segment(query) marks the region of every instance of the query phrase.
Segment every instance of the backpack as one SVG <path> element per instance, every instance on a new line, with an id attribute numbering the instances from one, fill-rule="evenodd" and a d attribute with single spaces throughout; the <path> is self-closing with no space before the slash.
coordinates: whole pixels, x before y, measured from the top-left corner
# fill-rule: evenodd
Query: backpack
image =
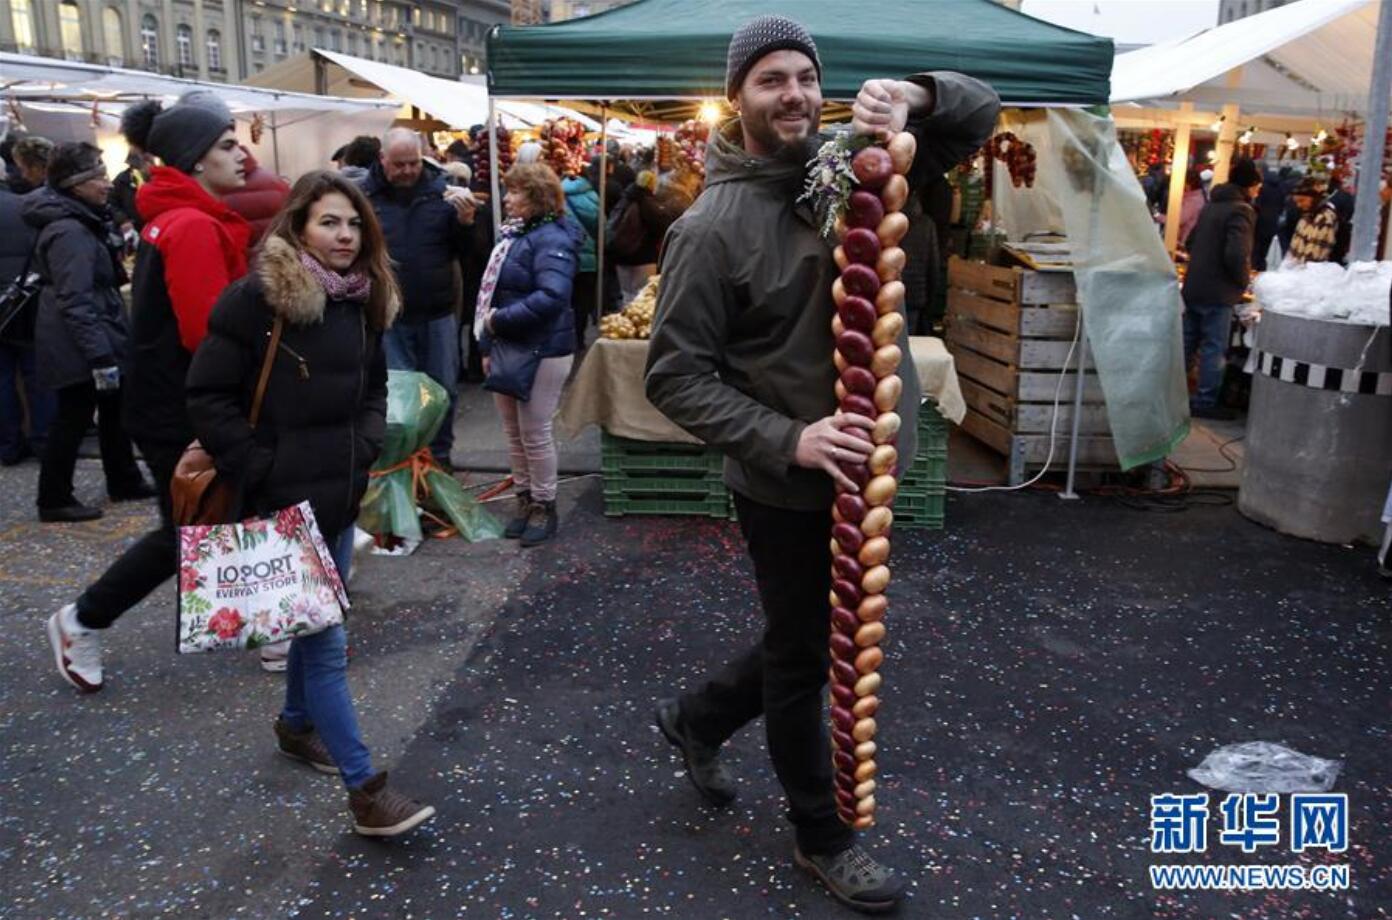
<path id="1" fill-rule="evenodd" d="M 641 248 L 645 239 L 645 230 L 640 209 L 636 200 L 629 199 L 610 215 L 606 229 L 606 247 L 617 257 L 624 258 L 634 256 Z"/>

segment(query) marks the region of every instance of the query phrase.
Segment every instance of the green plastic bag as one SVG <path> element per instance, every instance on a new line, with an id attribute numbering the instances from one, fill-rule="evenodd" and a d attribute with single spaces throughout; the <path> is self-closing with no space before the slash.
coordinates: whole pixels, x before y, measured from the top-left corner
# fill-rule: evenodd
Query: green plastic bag
<path id="1" fill-rule="evenodd" d="M 417 542 L 424 538 L 419 520 L 423 509 L 454 526 L 460 535 L 471 542 L 501 537 L 503 525 L 484 509 L 452 476 L 434 467 L 422 467 L 412 456 L 427 448 L 449 413 L 449 396 L 439 384 L 421 372 L 391 370 L 388 376 L 387 430 L 383 450 L 373 469 L 372 478 L 361 504 L 357 525 L 377 537 L 386 535 Z"/>

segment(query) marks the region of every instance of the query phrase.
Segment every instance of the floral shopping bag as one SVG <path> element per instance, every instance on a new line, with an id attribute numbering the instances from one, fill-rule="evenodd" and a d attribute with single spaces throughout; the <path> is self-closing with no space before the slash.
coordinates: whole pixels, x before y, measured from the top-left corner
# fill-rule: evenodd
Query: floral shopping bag
<path id="1" fill-rule="evenodd" d="M 239 648 L 253 649 L 297 636 L 309 635 L 343 622 L 343 612 L 350 605 L 340 576 L 308 502 L 302 502 L 265 518 L 250 519 L 234 524 L 183 526 L 179 528 L 178 652 L 189 653 Z"/>

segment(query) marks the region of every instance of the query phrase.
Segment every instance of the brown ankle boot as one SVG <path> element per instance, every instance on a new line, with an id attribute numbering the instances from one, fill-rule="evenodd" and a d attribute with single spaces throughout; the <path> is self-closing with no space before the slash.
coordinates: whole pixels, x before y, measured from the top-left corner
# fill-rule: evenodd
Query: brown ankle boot
<path id="1" fill-rule="evenodd" d="M 435 808 L 410 799 L 388 788 L 386 772 L 379 772 L 359 788 L 349 790 L 349 803 L 354 819 L 354 830 L 361 836 L 392 837 L 408 832 L 435 815 Z"/>
<path id="2" fill-rule="evenodd" d="M 340 771 L 322 740 L 312 728 L 299 733 L 293 732 L 283 719 L 277 718 L 274 724 L 274 729 L 278 743 L 278 751 L 287 757 L 308 764 L 320 772 L 337 775 Z"/>

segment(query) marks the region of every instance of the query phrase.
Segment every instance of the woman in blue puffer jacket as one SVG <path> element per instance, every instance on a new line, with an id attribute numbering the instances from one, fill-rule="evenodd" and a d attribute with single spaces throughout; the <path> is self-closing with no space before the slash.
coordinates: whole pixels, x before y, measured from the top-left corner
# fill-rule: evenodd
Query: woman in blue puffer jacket
<path id="1" fill-rule="evenodd" d="M 567 215 L 560 179 L 541 162 L 517 165 L 506 174 L 504 203 L 508 218 L 481 282 L 476 315 L 476 332 L 484 358 L 485 388 L 491 389 L 509 442 L 511 468 L 517 495 L 517 513 L 506 526 L 505 535 L 533 547 L 556 533 L 557 452 L 551 425 L 575 352 L 575 328 L 571 300 L 584 230 Z M 531 381 L 515 369 L 529 362 L 510 360 L 509 367 L 493 366 L 493 351 L 500 344 L 507 344 L 509 356 L 529 353 L 539 358 Z"/>

